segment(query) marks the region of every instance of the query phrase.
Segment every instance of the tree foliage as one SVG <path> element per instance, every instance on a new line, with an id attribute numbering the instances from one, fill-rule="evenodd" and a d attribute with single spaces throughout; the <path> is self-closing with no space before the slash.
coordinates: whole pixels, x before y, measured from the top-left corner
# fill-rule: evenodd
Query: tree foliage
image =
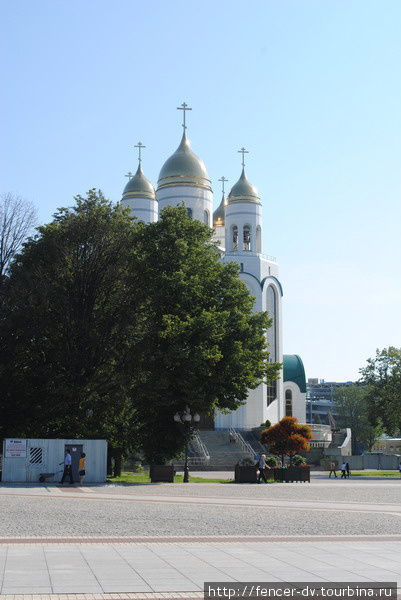
<path id="1" fill-rule="evenodd" d="M 361 443 L 366 449 L 370 450 L 374 443 L 380 436 L 383 432 L 380 420 L 373 426 L 369 419 L 369 405 L 368 401 L 369 391 L 368 387 L 357 385 L 337 388 L 335 391 L 334 398 L 339 424 L 343 427 L 350 427 L 352 434 L 352 454 L 358 454 L 360 449 Z"/>
<path id="2" fill-rule="evenodd" d="M 192 411 L 206 414 L 214 410 L 234 410 L 245 400 L 249 389 L 277 377 L 280 365 L 268 363 L 265 332 L 271 323 L 266 313 L 253 313 L 253 299 L 238 276 L 238 267 L 232 263 L 222 264 L 211 238 L 212 232 L 207 226 L 189 218 L 184 208 L 168 208 L 163 211 L 159 222 L 148 225 L 135 224 L 126 210 L 114 206 L 94 189 L 85 198 L 78 196 L 72 208 L 58 210 L 52 222 L 39 228 L 37 236 L 29 241 L 16 258 L 6 282 L 4 308 L 0 320 L 0 409 L 2 413 L 0 435 L 40 437 L 105 437 L 116 447 L 143 447 L 148 461 L 161 463 L 175 456 L 183 447 L 186 435 L 174 424 L 173 415 L 188 405 Z"/>
<path id="3" fill-rule="evenodd" d="M 367 386 L 367 397 L 369 418 L 372 425 L 376 425 L 379 418 L 380 418 L 386 431 L 390 435 L 398 435 L 401 431 L 401 348 L 390 347 L 379 350 L 377 348 L 375 357 L 368 359 L 365 367 L 360 370 L 361 374 L 361 382 Z"/>
<path id="4" fill-rule="evenodd" d="M 140 423 L 141 441 L 149 460 L 161 460 L 161 456 L 174 457 L 174 438 L 179 446 L 182 439 L 173 422 L 175 412 L 181 412 L 187 404 L 193 412 L 207 414 L 214 410 L 235 410 L 247 397 L 248 389 L 256 387 L 262 380 L 273 380 L 278 376 L 279 364 L 268 364 L 265 331 L 272 324 L 266 313 L 253 313 L 253 300 L 244 284 L 238 279 L 238 266 L 233 263 L 222 264 L 216 248 L 211 242 L 212 231 L 201 222 L 188 218 L 185 208 L 165 208 L 159 221 L 138 229 L 136 236 L 136 258 L 139 267 L 135 272 L 135 288 L 141 293 L 141 301 L 146 307 L 143 316 L 143 343 L 136 350 L 136 361 L 142 377 L 141 386 L 137 389 L 136 402 Z M 151 403 L 152 411 L 147 410 Z"/>
<path id="5" fill-rule="evenodd" d="M 309 451 L 310 447 L 308 442 L 312 439 L 312 430 L 308 425 L 300 424 L 296 418 L 287 416 L 274 425 L 262 431 L 260 435 L 261 443 L 267 446 L 270 453 L 281 457 L 284 466 L 284 456 L 289 456 L 291 465 L 292 458 L 301 451 Z"/>
<path id="6" fill-rule="evenodd" d="M 135 298 L 126 292 L 126 281 L 131 258 L 134 232 L 130 218 L 119 209 L 113 207 L 101 194 L 91 190 L 86 198 L 76 197 L 76 205 L 69 209 L 60 209 L 51 223 L 38 228 L 38 235 L 27 243 L 13 265 L 7 287 L 6 305 L 0 329 L 2 352 L 0 378 L 4 406 L 2 424 L 3 434 L 48 437 L 105 437 L 115 444 L 129 433 L 127 429 L 132 413 L 129 392 L 131 382 L 126 355 L 126 348 L 134 334 L 134 324 L 131 316 L 136 310 Z"/>

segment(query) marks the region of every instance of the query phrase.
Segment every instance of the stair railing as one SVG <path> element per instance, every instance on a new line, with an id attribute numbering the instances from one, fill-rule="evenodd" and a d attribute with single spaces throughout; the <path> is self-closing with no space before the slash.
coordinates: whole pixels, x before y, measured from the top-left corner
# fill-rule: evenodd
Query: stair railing
<path id="1" fill-rule="evenodd" d="M 197 454 L 188 457 L 188 462 L 189 466 L 201 466 L 208 465 L 210 460 L 210 455 L 208 450 L 206 446 L 202 441 L 198 433 L 193 433 L 190 443 L 191 449 Z M 183 462 L 182 458 L 175 461 L 175 465 L 181 465 Z"/>
<path id="2" fill-rule="evenodd" d="M 229 428 L 229 436 L 234 439 L 235 443 L 237 443 L 245 453 L 251 455 L 249 456 L 254 457 L 255 453 L 255 452 L 251 445 L 245 441 L 243 437 L 238 431 L 233 428 Z"/>

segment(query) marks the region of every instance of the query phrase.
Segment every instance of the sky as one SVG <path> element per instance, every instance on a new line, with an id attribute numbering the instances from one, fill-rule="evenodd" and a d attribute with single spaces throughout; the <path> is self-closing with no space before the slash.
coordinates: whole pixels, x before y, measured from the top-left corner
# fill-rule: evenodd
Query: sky
<path id="1" fill-rule="evenodd" d="M 180 143 L 182 115 L 176 109 L 184 100 L 193 108 L 188 117 L 188 134 L 195 152 L 203 159 L 211 178 L 216 208 L 221 199 L 220 176 L 229 178 L 228 189 L 240 177 L 241 159 L 238 148 L 247 147 L 247 177 L 259 189 L 263 207 L 263 252 L 277 257 L 283 289 L 283 352 L 302 356 L 307 376 L 333 381 L 353 381 L 377 348 L 401 345 L 401 2 L 397 0 L 221 0 L 217 1 L 110 0 L 1 0 L 0 5 L 1 92 L 0 97 L 0 193 L 13 192 L 37 204 L 40 223 L 49 222 L 56 208 L 73 204 L 73 196 L 96 186 L 117 203 L 127 180 L 123 175 L 137 168 L 135 143 L 144 142 L 143 170 L 155 185 L 162 165 Z"/>

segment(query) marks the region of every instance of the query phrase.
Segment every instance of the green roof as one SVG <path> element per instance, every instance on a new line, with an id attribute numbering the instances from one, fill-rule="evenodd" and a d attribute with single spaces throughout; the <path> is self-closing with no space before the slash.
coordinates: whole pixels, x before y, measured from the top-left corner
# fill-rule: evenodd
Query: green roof
<path id="1" fill-rule="evenodd" d="M 283 355 L 283 378 L 284 382 L 287 381 L 291 381 L 297 384 L 300 389 L 301 393 L 306 393 L 306 380 L 304 366 L 302 360 L 299 355 Z"/>

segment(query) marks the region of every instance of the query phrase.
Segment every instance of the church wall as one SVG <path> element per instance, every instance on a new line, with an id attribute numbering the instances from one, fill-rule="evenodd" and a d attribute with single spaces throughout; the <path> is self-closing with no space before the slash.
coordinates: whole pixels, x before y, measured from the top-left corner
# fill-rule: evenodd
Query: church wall
<path id="1" fill-rule="evenodd" d="M 263 302 L 263 309 L 268 311 L 269 307 L 267 294 L 269 286 L 274 290 L 275 296 L 275 317 L 274 322 L 275 348 L 270 347 L 269 350 L 271 356 L 271 360 L 282 363 L 283 359 L 282 330 L 282 290 L 277 280 L 273 277 L 269 277 L 264 280 L 262 296 Z M 279 421 L 284 415 L 283 382 L 281 369 L 280 377 L 276 382 L 276 399 L 268 405 L 266 400 L 266 419 L 268 419 L 273 423 Z M 272 333 L 267 332 L 267 339 L 271 347 L 273 340 Z"/>
<path id="2" fill-rule="evenodd" d="M 225 249 L 225 227 L 223 226 L 215 226 L 214 228 L 214 232 L 213 241 L 217 242 L 220 248 Z"/>
<path id="3" fill-rule="evenodd" d="M 244 248 L 243 234 L 244 226 L 249 226 L 251 238 L 250 243 L 250 251 L 256 253 L 256 228 L 259 227 L 261 239 L 263 238 L 262 223 L 262 204 L 246 202 L 237 202 L 232 204 L 228 204 L 225 209 L 226 247 L 227 252 L 237 251 L 241 252 Z M 238 227 L 238 244 L 236 248 L 233 245 L 233 227 Z"/>
<path id="4" fill-rule="evenodd" d="M 143 222 L 147 224 L 158 220 L 158 205 L 157 201 L 149 198 L 124 197 L 121 202 L 124 207 L 129 207 L 131 210 L 131 215 L 137 218 L 138 220 Z"/>
<path id="5" fill-rule="evenodd" d="M 306 423 L 306 393 L 301 393 L 299 386 L 295 382 L 289 381 L 285 381 L 283 385 L 284 399 L 284 412 L 283 416 L 286 416 L 286 391 L 289 390 L 292 395 L 291 401 L 292 401 L 292 416 L 296 417 L 300 423 Z"/>
<path id="6" fill-rule="evenodd" d="M 250 429 L 260 425 L 265 419 L 263 419 L 263 411 L 264 385 L 260 384 L 255 390 L 250 390 L 246 402 L 247 403 L 231 413 L 227 414 L 217 413 L 215 419 L 215 429 L 226 429 L 231 427 L 241 429 Z"/>
<path id="7" fill-rule="evenodd" d="M 205 214 L 207 210 L 207 224 L 212 228 L 213 206 L 213 195 L 211 190 L 195 186 L 183 186 L 177 186 L 165 187 L 157 190 L 156 195 L 159 207 L 159 213 L 167 206 L 178 206 L 184 203 L 186 207 L 192 210 L 192 218 L 200 221 L 206 223 Z"/>

